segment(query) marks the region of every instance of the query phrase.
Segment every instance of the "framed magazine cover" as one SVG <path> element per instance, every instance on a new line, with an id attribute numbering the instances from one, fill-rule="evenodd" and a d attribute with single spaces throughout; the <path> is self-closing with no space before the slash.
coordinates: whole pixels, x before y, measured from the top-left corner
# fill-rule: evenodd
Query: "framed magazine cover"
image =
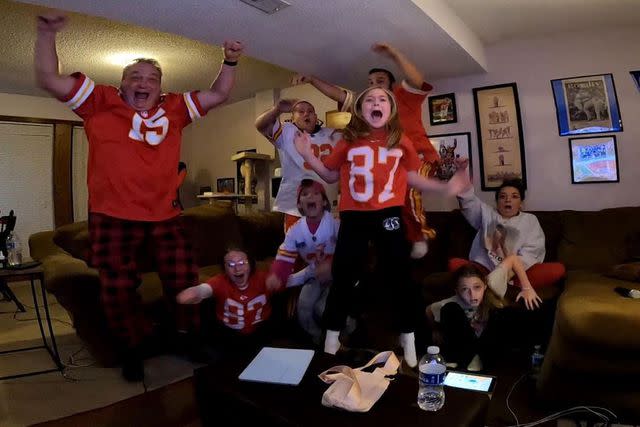
<path id="1" fill-rule="evenodd" d="M 621 132 L 623 128 L 612 73 L 551 80 L 555 103 L 558 126 L 560 136 L 615 132 Z"/>
<path id="2" fill-rule="evenodd" d="M 526 189 L 526 167 L 525 163 L 523 131 L 516 83 L 508 83 L 499 85 L 476 88 L 473 91 L 477 128 L 481 185 L 482 190 L 487 191 L 493 190 L 500 186 L 505 179 L 521 179 Z"/>
<path id="3" fill-rule="evenodd" d="M 432 126 L 437 125 L 448 124 L 457 122 L 457 115 L 455 97 L 454 93 L 447 94 L 428 97 L 429 119 Z"/>
<path id="4" fill-rule="evenodd" d="M 436 174 L 439 179 L 447 181 L 453 176 L 457 169 L 454 162 L 458 158 L 469 158 L 469 164 L 468 172 L 471 177 L 471 168 L 472 163 L 471 158 L 471 132 L 465 132 L 463 133 L 454 133 L 435 135 L 429 135 L 430 141 L 440 156 L 440 162 Z"/>
<path id="5" fill-rule="evenodd" d="M 617 152 L 616 135 L 607 135 L 605 136 L 569 138 L 569 146 L 570 152 L 572 184 L 578 184 L 619 182 L 619 165 Z"/>

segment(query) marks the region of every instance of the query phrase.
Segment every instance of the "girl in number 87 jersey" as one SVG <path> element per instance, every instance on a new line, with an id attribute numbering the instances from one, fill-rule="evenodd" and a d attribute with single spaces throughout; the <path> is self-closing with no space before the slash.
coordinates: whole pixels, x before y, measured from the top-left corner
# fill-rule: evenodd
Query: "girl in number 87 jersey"
<path id="1" fill-rule="evenodd" d="M 322 160 L 313 156 L 308 135 L 299 131 L 295 139 L 296 148 L 308 164 L 328 183 L 340 181 L 340 198 L 339 207 L 341 223 L 332 265 L 333 281 L 326 304 L 324 319 L 327 328 L 324 351 L 334 355 L 339 349 L 339 331 L 344 327 L 350 304 L 351 290 L 359 284 L 365 269 L 369 241 L 372 240 L 376 250 L 385 286 L 389 288 L 390 300 L 393 304 L 395 326 L 400 332 L 400 343 L 403 348 L 405 361 L 411 368 L 417 365 L 414 332 L 418 313 L 419 289 L 410 279 L 410 246 L 405 236 L 401 214 L 408 185 L 424 191 L 431 190 L 454 195 L 463 189 L 464 181 L 461 176 L 466 170 L 466 161 L 461 161 L 459 172 L 447 183 L 420 176 L 417 172 L 419 161 L 413 145 L 402 133 L 397 115 L 396 101 L 391 93 L 385 89 L 373 87 L 366 90 L 357 97 L 350 122 L 344 130 L 344 139 L 340 140 L 331 154 Z"/>

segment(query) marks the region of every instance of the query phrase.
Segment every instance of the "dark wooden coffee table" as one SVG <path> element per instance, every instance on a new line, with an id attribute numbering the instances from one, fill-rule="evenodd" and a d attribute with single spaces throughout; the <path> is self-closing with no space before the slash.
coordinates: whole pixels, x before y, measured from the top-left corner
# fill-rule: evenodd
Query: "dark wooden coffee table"
<path id="1" fill-rule="evenodd" d="M 321 397 L 328 386 L 316 376 L 330 367 L 347 362 L 343 359 L 316 352 L 302 382 L 297 386 L 291 386 L 239 381 L 238 376 L 255 355 L 231 357 L 209 366 L 197 369 L 194 375 L 198 404 L 203 426 L 218 425 L 224 421 L 225 426 L 244 426 L 254 422 L 259 426 L 318 426 L 327 427 L 350 426 L 395 425 L 464 426 L 484 426 L 489 400 L 488 394 L 445 387 L 445 405 L 441 410 L 433 413 L 421 410 L 416 403 L 418 385 L 416 378 L 406 375 L 398 375 L 381 398 L 368 413 L 352 413 L 322 406 Z M 364 364 L 348 364 L 353 367 Z"/>

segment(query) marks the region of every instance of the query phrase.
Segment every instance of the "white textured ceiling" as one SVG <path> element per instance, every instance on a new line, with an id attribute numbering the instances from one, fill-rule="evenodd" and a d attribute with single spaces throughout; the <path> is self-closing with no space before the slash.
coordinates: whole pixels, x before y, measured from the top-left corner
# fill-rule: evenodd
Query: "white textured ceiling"
<path id="1" fill-rule="evenodd" d="M 126 51 L 157 57 L 164 66 L 164 90 L 177 91 L 205 87 L 210 83 L 221 59 L 219 46 L 226 37 L 245 41 L 248 55 L 239 68 L 238 83 L 231 100 L 243 99 L 260 90 L 286 86 L 292 70 L 315 74 L 329 81 L 357 89 L 363 85 L 367 69 L 373 66 L 391 66 L 390 62 L 372 53 L 369 48 L 374 41 L 387 41 L 402 49 L 430 79 L 481 73 L 485 67 L 483 45 L 511 38 L 523 38 L 589 29 L 597 30 L 626 25 L 637 25 L 640 21 L 640 0 L 287 0 L 292 5 L 275 14 L 268 15 L 237 0 L 28 0 L 29 3 L 73 11 L 68 29 L 59 35 L 59 53 L 65 71 L 83 70 L 101 83 L 118 84 L 121 66 L 107 63 L 110 54 Z M 34 88 L 32 69 L 32 49 L 35 32 L 34 17 L 41 8 L 32 5 L 0 0 L 0 92 L 42 94 Z"/>

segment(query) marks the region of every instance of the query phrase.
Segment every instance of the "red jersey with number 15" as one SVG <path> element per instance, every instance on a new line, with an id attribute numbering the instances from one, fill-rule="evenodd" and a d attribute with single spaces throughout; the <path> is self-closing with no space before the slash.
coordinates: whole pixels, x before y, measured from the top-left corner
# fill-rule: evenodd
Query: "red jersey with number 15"
<path id="1" fill-rule="evenodd" d="M 393 148 L 387 148 L 387 134 L 383 131 L 374 131 L 367 138 L 349 142 L 345 140 L 340 140 L 330 155 L 323 160 L 324 165 L 331 170 L 340 170 L 340 194 L 339 211 L 365 211 L 378 210 L 395 206 L 403 206 L 407 187 L 407 171 L 417 171 L 420 163 L 413 145 L 406 136 L 402 136 L 399 143 Z"/>
<path id="2" fill-rule="evenodd" d="M 178 187 L 178 175 L 175 171 L 179 161 L 182 129 L 195 119 L 205 114 L 196 97 L 196 92 L 164 95 L 154 109 L 144 112 L 137 112 L 122 99 L 116 87 L 97 85 L 82 73 L 74 73 L 76 82 L 71 92 L 61 100 L 84 120 L 84 127 L 89 143 L 89 154 L 87 170 L 87 178 L 89 197 L 89 212 L 103 214 L 122 219 L 142 221 L 162 221 L 179 215 L 180 207 L 176 200 L 176 191 Z"/>

